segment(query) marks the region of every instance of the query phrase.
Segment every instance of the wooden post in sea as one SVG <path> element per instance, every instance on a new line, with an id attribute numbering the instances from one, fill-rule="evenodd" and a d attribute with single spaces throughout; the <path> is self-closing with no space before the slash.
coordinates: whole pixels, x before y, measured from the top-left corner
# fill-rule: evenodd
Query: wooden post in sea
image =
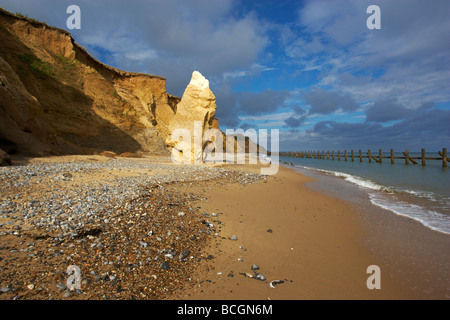
<path id="1" fill-rule="evenodd" d="M 354 161 L 354 152 L 355 151 L 351 150 L 351 157 L 353 163 Z"/>
<path id="2" fill-rule="evenodd" d="M 422 166 L 425 166 L 426 165 L 425 154 L 425 150 L 423 147 L 421 150 L 421 159 L 422 157 L 421 162 Z"/>
<path id="3" fill-rule="evenodd" d="M 373 162 L 372 161 L 371 152 L 370 148 L 368 151 L 368 155 L 369 163 Z"/>
<path id="4" fill-rule="evenodd" d="M 335 158 L 335 153 L 333 149 L 332 154 L 332 159 L 334 162 Z"/>
<path id="5" fill-rule="evenodd" d="M 340 161 L 340 150 L 338 150 L 338 161 Z"/>
<path id="6" fill-rule="evenodd" d="M 405 152 L 404 151 L 405 159 L 405 164 L 409 164 L 409 161 L 411 161 L 415 166 L 417 163 L 413 158 L 409 157 L 409 151 L 407 148 Z"/>
<path id="7" fill-rule="evenodd" d="M 346 162 L 347 160 L 347 152 L 345 149 L 344 154 L 344 158 Z"/>
<path id="8" fill-rule="evenodd" d="M 362 150 L 359 150 L 359 159 L 361 163 L 362 161 Z"/>
<path id="9" fill-rule="evenodd" d="M 379 163 L 382 163 L 382 149 L 379 149 Z"/>
<path id="10" fill-rule="evenodd" d="M 325 159 L 324 155 L 324 151 L 322 151 L 322 159 Z"/>
<path id="11" fill-rule="evenodd" d="M 391 148 L 390 153 L 391 164 L 394 164 L 394 149 L 392 149 Z"/>
<path id="12" fill-rule="evenodd" d="M 442 161 L 443 167 L 447 167 L 447 163 L 448 159 L 447 154 L 447 149 L 445 148 L 442 149 L 442 155 L 441 153 L 442 159 Z"/>

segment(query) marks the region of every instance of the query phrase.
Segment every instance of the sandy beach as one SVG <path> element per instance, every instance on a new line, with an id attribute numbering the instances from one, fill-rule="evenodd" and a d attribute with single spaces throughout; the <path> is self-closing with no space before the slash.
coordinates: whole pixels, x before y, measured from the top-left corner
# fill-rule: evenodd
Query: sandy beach
<path id="1" fill-rule="evenodd" d="M 417 289 L 413 281 L 427 273 L 433 280 L 442 281 L 443 270 L 408 269 L 408 261 L 399 255 L 398 248 L 405 249 L 405 233 L 395 232 L 406 227 L 425 243 L 440 242 L 440 246 L 447 246 L 449 237 L 430 238 L 422 228 L 404 219 L 385 220 L 361 213 L 355 205 L 309 187 L 313 179 L 282 166 L 276 176 L 260 176 L 258 166 L 236 165 L 178 166 L 163 158 L 121 159 L 82 156 L 30 160 L 24 170 L 31 179 L 26 181 L 27 190 L 10 188 L 3 195 L 3 213 L 9 213 L 7 204 L 16 203 L 16 216 L 2 214 L 0 275 L 2 291 L 0 299 L 63 299 L 238 300 L 367 299 L 447 299 L 445 288 L 432 294 Z M 77 217 L 71 216 L 71 208 L 65 213 L 69 223 L 79 218 L 84 228 L 73 227 L 59 216 L 60 224 L 55 230 L 54 221 L 43 217 L 57 207 L 60 193 L 64 193 L 64 201 L 85 201 L 95 198 L 86 211 L 76 211 Z M 69 264 L 81 266 L 83 280 L 81 289 L 75 293 L 66 287 L 66 269 Z M 366 282 L 369 277 L 367 267 L 377 265 L 381 272 L 381 289 L 368 289 Z M 21 209 L 31 207 L 35 198 L 41 197 L 37 219 L 29 217 L 29 210 Z M 422 268 L 427 257 L 422 254 L 424 246 L 413 262 Z M 51 211 L 43 201 L 50 192 L 52 197 Z M 92 220 L 91 212 L 97 206 L 101 209 Z M 448 254 L 444 254 L 440 262 L 448 263 Z M 112 208 L 107 206 L 109 199 L 114 199 Z M 388 231 L 394 229 L 395 240 Z M 86 188 L 92 191 L 93 195 L 86 194 Z M 272 288 L 269 283 L 279 279 Z M 26 216 L 26 224 L 20 214 Z"/>
<path id="2" fill-rule="evenodd" d="M 225 226 L 221 233 L 223 237 L 215 242 L 217 257 L 208 279 L 198 288 L 194 288 L 179 298 L 196 299 L 280 299 L 284 300 L 311 299 L 449 299 L 448 272 L 450 257 L 446 249 L 450 244 L 450 236 L 429 229 L 415 221 L 372 206 L 357 204 L 342 200 L 309 187 L 314 180 L 288 168 L 280 167 L 280 172 L 266 183 L 250 185 L 245 187 L 231 186 L 223 190 L 209 191 L 208 204 L 201 206 L 206 210 L 222 212 L 221 219 Z M 380 290 L 367 288 L 366 282 L 369 276 L 366 272 L 369 265 L 380 266 L 382 286 Z M 256 274 L 251 269 L 252 264 L 258 264 L 267 281 L 260 281 L 248 278 L 244 274 Z M 283 284 L 271 289 L 267 283 L 273 280 L 283 280 Z M 234 235 L 238 237 L 236 241 L 228 240 Z"/>
<path id="3" fill-rule="evenodd" d="M 209 281 L 204 281 L 200 287 L 187 290 L 184 296 L 178 297 L 189 299 L 281 299 L 285 300 L 306 299 L 412 299 L 417 297 L 412 292 L 388 276 L 387 267 L 362 244 L 365 233 L 355 209 L 349 203 L 311 190 L 303 185 L 311 179 L 281 166 L 279 173 L 266 183 L 259 183 L 243 187 L 232 185 L 223 190 L 208 190 L 208 204 L 202 204 L 202 209 L 221 213 L 220 218 L 224 225 L 221 233 L 222 237 L 214 242 L 217 254 L 213 264 L 214 269 L 209 271 L 208 276 Z M 382 272 L 382 284 L 380 290 L 368 290 L 366 282 L 369 275 L 366 271 L 369 265 L 378 265 Z M 266 277 L 266 282 L 249 278 L 244 273 L 254 274 L 251 268 L 253 264 L 259 265 L 262 274 Z M 274 288 L 270 288 L 268 282 L 274 280 L 285 281 Z M 229 240 L 234 234 L 238 240 Z"/>

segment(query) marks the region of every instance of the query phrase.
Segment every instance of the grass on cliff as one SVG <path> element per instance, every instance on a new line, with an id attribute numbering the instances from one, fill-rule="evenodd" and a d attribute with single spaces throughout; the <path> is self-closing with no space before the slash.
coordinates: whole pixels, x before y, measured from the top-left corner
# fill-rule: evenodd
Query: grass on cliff
<path id="1" fill-rule="evenodd" d="M 55 70 L 53 66 L 49 63 L 41 60 L 35 56 L 31 54 L 20 54 L 22 55 L 18 55 L 18 59 L 33 73 L 40 78 L 44 80 L 55 75 Z"/>
<path id="2" fill-rule="evenodd" d="M 74 69 L 77 65 L 77 60 L 71 59 L 68 58 L 62 55 L 58 55 L 57 57 L 58 59 L 61 63 L 64 69 L 69 70 Z"/>
<path id="3" fill-rule="evenodd" d="M 22 18 L 25 18 L 33 22 L 37 23 L 41 23 L 42 22 L 33 18 L 28 17 L 26 14 L 22 14 L 21 12 L 16 12 L 15 15 Z"/>

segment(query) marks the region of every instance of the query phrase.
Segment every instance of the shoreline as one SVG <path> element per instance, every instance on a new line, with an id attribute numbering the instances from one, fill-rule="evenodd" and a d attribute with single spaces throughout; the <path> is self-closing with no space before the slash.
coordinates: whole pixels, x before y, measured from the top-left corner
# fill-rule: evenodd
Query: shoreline
<path id="1" fill-rule="evenodd" d="M 69 156 L 29 159 L 23 162 L 26 166 L 4 171 L 3 180 L 15 189 L 2 189 L 3 204 L 0 201 L 2 257 L 0 261 L 1 299 L 118 299 L 225 300 L 398 299 L 448 299 L 448 250 L 450 237 L 442 237 L 412 220 L 385 213 L 363 206 L 362 195 L 350 187 L 346 193 L 360 202 L 327 193 L 323 187 L 328 184 L 283 166 L 276 176 L 260 177 L 258 165 L 179 166 L 164 157 L 147 157 L 140 159 L 112 159 L 96 156 Z M 61 228 L 74 219 L 86 223 L 81 233 L 57 233 L 45 210 L 53 210 L 67 202 L 72 203 L 67 209 L 68 220 L 60 219 Z M 77 294 L 61 288 L 67 279 L 66 269 L 69 264 L 81 265 L 83 279 L 82 290 Z M 381 290 L 369 290 L 365 284 L 369 276 L 366 271 L 371 264 L 381 268 Z M 92 221 L 87 220 L 90 211 L 82 208 L 87 205 L 101 208 Z M 44 218 L 47 231 L 34 223 L 36 217 Z M 107 204 L 111 199 L 118 212 L 109 213 Z M 272 280 L 282 280 L 275 288 L 268 287 Z M 260 272 L 266 279 L 249 278 Z M 344 181 L 333 179 L 340 189 Z M 179 255 L 188 251 L 189 255 L 180 260 Z M 82 233 L 98 230 L 98 234 Z M 79 210 L 76 216 L 71 215 L 73 210 Z M 251 270 L 255 263 L 260 270 Z M 8 217 L 11 209 L 16 213 Z"/>
<path id="2" fill-rule="evenodd" d="M 426 299 L 431 297 L 419 293 L 401 282 L 391 270 L 392 266 L 370 249 L 367 242 L 368 231 L 362 224 L 360 215 L 351 203 L 313 190 L 305 185 L 313 179 L 285 167 L 280 167 L 280 172 L 266 183 L 246 186 L 244 190 L 232 185 L 224 190 L 209 190 L 208 203 L 198 204 L 205 210 L 222 212 L 221 219 L 225 225 L 220 238 L 212 242 L 217 256 L 213 263 L 214 270 L 203 270 L 198 274 L 203 280 L 201 286 L 187 290 L 176 298 L 192 300 L 233 300 L 272 299 L 287 300 L 310 299 Z M 369 290 L 366 285 L 367 277 L 366 270 L 369 265 L 378 265 L 382 273 L 382 290 Z M 260 266 L 260 272 L 266 277 L 266 281 L 251 279 L 242 274 L 248 273 L 252 274 L 251 267 L 254 263 Z M 284 280 L 283 284 L 270 288 L 268 283 L 273 280 Z M 238 240 L 229 240 L 235 234 Z"/>
<path id="3" fill-rule="evenodd" d="M 301 173 L 307 172 L 309 176 L 316 180 L 306 184 L 309 188 L 328 195 L 340 198 L 351 203 L 360 217 L 361 226 L 367 231 L 364 242 L 368 249 L 375 255 L 381 258 L 389 267 L 390 275 L 398 279 L 404 285 L 413 289 L 413 294 L 421 299 L 450 299 L 450 253 L 448 249 L 450 245 L 450 235 L 430 228 L 414 218 L 398 214 L 388 209 L 383 208 L 371 203 L 367 190 L 342 179 L 303 169 L 297 171 Z"/>

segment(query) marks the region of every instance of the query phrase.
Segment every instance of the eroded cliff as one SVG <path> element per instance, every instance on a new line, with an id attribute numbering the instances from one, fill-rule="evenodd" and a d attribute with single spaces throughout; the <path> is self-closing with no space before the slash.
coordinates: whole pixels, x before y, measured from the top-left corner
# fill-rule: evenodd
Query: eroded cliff
<path id="1" fill-rule="evenodd" d="M 11 154 L 18 153 L 33 155 L 76 153 L 88 154 L 106 150 L 118 153 L 143 151 L 155 154 L 169 154 L 165 142 L 169 134 L 169 123 L 175 114 L 180 98 L 170 95 L 166 91 L 166 79 L 159 76 L 122 71 L 104 64 L 95 59 L 71 37 L 70 33 L 24 17 L 20 17 L 0 9 L 0 148 Z"/>

